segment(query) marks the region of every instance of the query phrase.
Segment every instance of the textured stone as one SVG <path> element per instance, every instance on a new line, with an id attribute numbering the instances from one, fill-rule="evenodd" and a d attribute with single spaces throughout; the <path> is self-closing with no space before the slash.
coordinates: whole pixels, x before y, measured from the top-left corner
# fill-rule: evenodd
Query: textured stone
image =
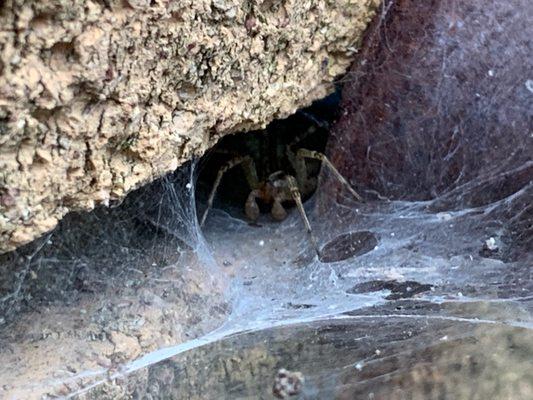
<path id="1" fill-rule="evenodd" d="M 358 48 L 362 34 L 378 6 L 379 0 L 250 0 L 187 0 L 174 2 L 162 0 L 116 0 L 100 1 L 58 0 L 40 1 L 6 0 L 0 3 L 0 252 L 10 251 L 51 229 L 70 210 L 90 210 L 96 205 L 120 200 L 130 191 L 174 169 L 195 155 L 200 155 L 225 134 L 264 126 L 273 119 L 283 117 L 329 92 L 333 78 L 346 70 L 352 54 Z"/>

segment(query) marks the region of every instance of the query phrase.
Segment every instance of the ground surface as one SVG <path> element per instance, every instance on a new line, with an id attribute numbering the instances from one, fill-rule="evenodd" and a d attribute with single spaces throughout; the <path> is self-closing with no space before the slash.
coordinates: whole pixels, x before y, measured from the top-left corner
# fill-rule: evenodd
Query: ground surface
<path id="1" fill-rule="evenodd" d="M 423 13 L 406 13 L 404 8 L 420 2 L 394 1 L 398 18 L 379 23 L 377 46 L 347 77 L 341 116 L 326 151 L 366 201 L 360 203 L 324 171 L 315 196 L 305 205 L 324 257 L 318 261 L 296 210 L 292 209 L 284 223 L 273 223 L 266 214 L 253 226 L 244 221 L 241 202 L 219 201 L 200 233 L 195 212 L 195 171 L 186 169 L 142 190 L 119 207 L 80 217 L 71 214 L 53 235 L 3 257 L 0 290 L 2 356 L 2 382 L 9 379 L 17 384 L 1 388 L 4 396 L 73 392 L 77 397 L 128 398 L 135 395 L 156 398 L 167 392 L 191 397 L 198 390 L 271 399 L 270 383 L 280 367 L 304 371 L 310 385 L 303 396 L 329 398 L 338 389 L 339 398 L 376 393 L 390 399 L 407 397 L 405 390 L 415 387 L 418 398 L 438 397 L 444 389 L 457 389 L 454 398 L 473 398 L 470 388 L 502 398 L 531 398 L 530 373 L 533 297 L 532 240 L 533 202 L 531 120 L 531 83 L 528 21 L 532 6 L 528 1 L 424 2 Z M 244 183 L 230 180 L 226 195 Z M 209 375 L 226 378 L 222 385 L 209 380 Z M 328 365 L 320 356 L 322 350 L 328 359 L 340 362 Z"/>

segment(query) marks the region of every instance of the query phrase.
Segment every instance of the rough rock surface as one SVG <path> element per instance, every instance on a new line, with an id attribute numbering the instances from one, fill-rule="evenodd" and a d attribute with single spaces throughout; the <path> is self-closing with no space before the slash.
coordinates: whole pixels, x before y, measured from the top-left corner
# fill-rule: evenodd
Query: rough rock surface
<path id="1" fill-rule="evenodd" d="M 8 251 L 28 242 L 54 227 L 68 211 L 88 209 L 122 199 L 131 190 L 177 167 L 192 156 L 201 154 L 225 134 L 263 126 L 272 119 L 283 117 L 329 92 L 331 80 L 347 68 L 351 54 L 357 49 L 363 31 L 378 7 L 379 0 L 187 0 L 176 2 L 164 0 L 110 0 L 98 1 L 64 0 L 6 0 L 0 2 L 0 252 Z"/>

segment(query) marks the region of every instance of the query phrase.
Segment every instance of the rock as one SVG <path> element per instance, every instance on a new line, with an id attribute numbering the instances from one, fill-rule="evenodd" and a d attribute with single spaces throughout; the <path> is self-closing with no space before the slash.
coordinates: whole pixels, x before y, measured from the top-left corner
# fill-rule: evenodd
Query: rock
<path id="1" fill-rule="evenodd" d="M 141 348 L 138 340 L 135 338 L 113 330 L 110 334 L 110 340 L 114 346 L 113 356 L 116 360 L 118 358 L 120 362 L 129 361 L 135 358 L 141 354 Z"/>
<path id="2" fill-rule="evenodd" d="M 27 1 L 7 0 L 0 3 L 0 253 L 12 250 L 51 230 L 66 213 L 72 210 L 88 210 L 98 205 L 118 201 L 132 190 L 176 168 L 193 156 L 200 155 L 225 134 L 263 127 L 272 119 L 284 117 L 331 91 L 333 78 L 347 69 L 353 51 L 378 6 L 379 0 L 297 1 L 190 0 L 177 2 L 136 0 L 103 2 L 74 0 Z"/>
<path id="3" fill-rule="evenodd" d="M 439 213 L 468 206 L 474 208 L 502 199 L 527 187 L 533 175 L 533 141 L 524 132 L 532 132 L 531 95 L 525 84 L 533 63 L 533 51 L 522 56 L 523 49 L 531 47 L 531 25 L 525 16 L 533 14 L 533 2 L 526 0 L 496 1 L 473 0 L 466 3 L 445 3 L 438 1 L 401 0 L 390 2 L 389 12 L 373 24 L 348 74 L 358 78 L 349 80 L 343 88 L 343 114 L 333 129 L 329 149 L 331 160 L 345 177 L 369 199 L 427 200 L 441 197 L 431 208 Z M 517 86 L 506 95 L 501 94 L 502 87 L 514 88 L 515 82 Z M 505 21 L 495 29 L 491 20 Z M 481 45 L 478 37 L 486 38 Z"/>

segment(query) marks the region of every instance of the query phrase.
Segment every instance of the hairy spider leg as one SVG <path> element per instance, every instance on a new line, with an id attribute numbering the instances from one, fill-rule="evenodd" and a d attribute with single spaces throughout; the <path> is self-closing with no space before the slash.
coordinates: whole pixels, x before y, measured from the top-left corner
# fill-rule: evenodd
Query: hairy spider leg
<path id="1" fill-rule="evenodd" d="M 240 157 L 236 157 L 230 160 L 223 166 L 219 170 L 208 199 L 207 207 L 201 219 L 200 226 L 203 226 L 209 212 L 212 207 L 213 201 L 224 174 L 230 169 L 238 165 L 241 165 L 243 169 L 250 188 L 255 192 L 259 185 L 257 173 L 253 159 L 249 156 L 244 156 Z"/>
<path id="2" fill-rule="evenodd" d="M 299 211 L 301 217 L 303 221 L 308 235 L 316 253 L 320 260 L 320 253 L 317 241 L 313 233 L 301 199 L 301 195 L 295 177 L 289 175 L 285 177 L 285 181 L 290 191 L 292 198 L 295 202 Z"/>
<path id="3" fill-rule="evenodd" d="M 316 186 L 311 180 L 308 175 L 307 168 L 304 157 L 298 157 L 291 148 L 301 140 L 297 137 L 293 142 L 287 145 L 286 152 L 287 157 L 295 172 L 296 176 L 296 180 L 299 188 L 305 197 L 312 192 Z"/>
<path id="4" fill-rule="evenodd" d="M 343 185 L 347 187 L 350 192 L 354 197 L 360 201 L 363 201 L 362 197 L 354 190 L 348 182 L 339 172 L 335 167 L 329 160 L 325 155 L 319 152 L 306 149 L 299 149 L 297 153 L 296 158 L 303 159 L 307 158 L 319 160 L 323 163 L 322 164 L 329 168 L 334 175 Z"/>

